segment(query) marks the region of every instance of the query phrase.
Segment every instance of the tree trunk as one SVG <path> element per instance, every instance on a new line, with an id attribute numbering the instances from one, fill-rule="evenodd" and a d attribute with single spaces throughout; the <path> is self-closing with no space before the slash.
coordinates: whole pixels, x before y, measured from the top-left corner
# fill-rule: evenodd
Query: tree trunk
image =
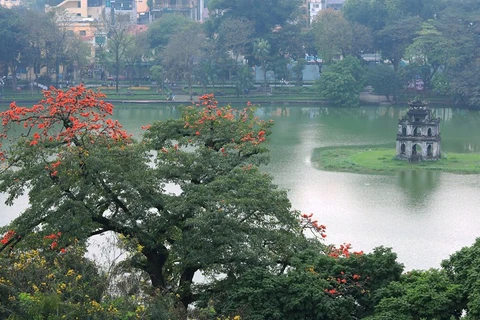
<path id="1" fill-rule="evenodd" d="M 264 92 L 266 96 L 267 94 L 267 78 L 266 74 L 267 74 L 266 68 L 266 64 L 264 60 L 262 63 L 263 74 L 264 76 Z"/>
<path id="2" fill-rule="evenodd" d="M 142 252 L 147 259 L 147 264 L 144 269 L 148 274 L 152 282 L 152 286 L 159 289 L 164 290 L 166 289 L 166 283 L 163 272 L 163 268 L 168 258 L 168 253 L 167 249 L 163 247 L 161 251 L 156 248 L 143 248 Z"/>
<path id="3" fill-rule="evenodd" d="M 190 304 L 195 301 L 191 288 L 193 280 L 194 275 L 198 268 L 191 267 L 187 267 L 183 272 L 180 279 L 180 299 L 185 308 L 188 308 L 189 304 Z"/>

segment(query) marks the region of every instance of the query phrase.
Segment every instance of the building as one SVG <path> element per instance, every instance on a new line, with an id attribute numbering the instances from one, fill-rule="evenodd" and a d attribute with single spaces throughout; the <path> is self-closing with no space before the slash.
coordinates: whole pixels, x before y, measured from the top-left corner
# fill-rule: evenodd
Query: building
<path id="1" fill-rule="evenodd" d="M 0 6 L 1 6 L 8 8 L 12 8 L 11 7 L 20 5 L 21 1 L 19 0 L 0 0 Z"/>
<path id="2" fill-rule="evenodd" d="M 111 19 L 112 23 L 115 23 L 115 19 L 120 20 L 123 22 L 128 22 L 132 24 L 136 24 L 137 18 L 137 5 L 136 7 L 137 2 L 134 0 L 106 0 L 105 5 L 105 16 L 107 19 Z"/>
<path id="3" fill-rule="evenodd" d="M 172 13 L 181 14 L 195 21 L 203 21 L 204 16 L 205 4 L 204 0 L 153 0 L 153 6 L 150 10 L 153 19 L 159 18 L 163 15 Z"/>
<path id="4" fill-rule="evenodd" d="M 415 100 L 408 103 L 410 107 L 406 116 L 399 120 L 398 125 L 398 129 L 396 143 L 396 157 L 401 160 L 416 161 L 426 160 L 428 161 L 437 160 L 441 157 L 440 146 L 441 139 L 439 126 L 440 122 L 440 118 L 432 119 L 430 110 L 427 103 L 423 101 Z"/>
<path id="5" fill-rule="evenodd" d="M 317 15 L 322 10 L 330 9 L 337 10 L 341 9 L 346 0 L 308 0 L 309 2 L 309 6 L 308 10 L 309 10 L 310 23 L 312 23 Z"/>
<path id="6" fill-rule="evenodd" d="M 64 0 L 62 1 L 55 1 L 57 2 L 49 1 L 50 5 L 46 4 L 45 9 L 46 11 L 57 10 L 64 11 L 69 14 L 78 17 L 78 19 L 83 18 L 99 19 L 102 15 L 103 9 L 104 7 L 101 0 Z"/>

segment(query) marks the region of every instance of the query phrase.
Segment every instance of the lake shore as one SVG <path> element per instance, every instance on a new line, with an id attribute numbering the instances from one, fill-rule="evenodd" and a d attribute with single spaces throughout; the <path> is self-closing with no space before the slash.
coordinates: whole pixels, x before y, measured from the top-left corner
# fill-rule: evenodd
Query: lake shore
<path id="1" fill-rule="evenodd" d="M 349 147 L 332 148 L 316 148 L 311 158 L 314 167 L 321 170 L 347 172 L 367 174 L 389 174 L 400 171 L 417 170 L 435 170 L 460 174 L 480 174 L 480 154 L 476 153 L 447 153 L 442 154 L 442 158 L 437 161 L 424 161 L 411 163 L 411 162 L 399 160 L 395 158 L 395 149 L 391 148 Z"/>

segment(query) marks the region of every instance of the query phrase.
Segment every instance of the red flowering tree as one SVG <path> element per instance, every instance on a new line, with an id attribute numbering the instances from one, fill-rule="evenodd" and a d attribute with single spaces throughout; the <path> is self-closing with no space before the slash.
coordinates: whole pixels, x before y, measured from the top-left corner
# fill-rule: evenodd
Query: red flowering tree
<path id="1" fill-rule="evenodd" d="M 318 224 L 306 221 L 300 225 L 299 214 L 292 210 L 285 192 L 277 189 L 269 176 L 259 171 L 257 166 L 267 163 L 266 149 L 263 145 L 272 123 L 256 119 L 253 109 L 235 110 L 229 107 L 219 107 L 211 95 L 202 96 L 198 105 L 187 107 L 180 118 L 151 124 L 139 141 L 132 139 L 117 122 L 111 119 L 112 105 L 101 100 L 104 96 L 80 86 L 64 91 L 53 89 L 45 92 L 45 98 L 31 108 L 20 107 L 13 103 L 8 110 L 0 114 L 3 124 L 2 165 L 0 191 L 7 193 L 9 204 L 24 193 L 28 193 L 29 205 L 5 230 L 0 250 L 11 250 L 20 241 L 26 241 L 33 232 L 43 233 L 52 250 L 67 250 L 73 238 L 84 240 L 109 231 L 121 235 L 127 246 L 131 246 L 130 266 L 145 271 L 158 292 L 173 292 L 185 306 L 197 299 L 192 284 L 194 274 L 199 271 L 209 274 L 225 274 L 232 278 L 253 266 L 284 270 L 297 247 L 304 244 L 303 227 L 320 228 Z"/>

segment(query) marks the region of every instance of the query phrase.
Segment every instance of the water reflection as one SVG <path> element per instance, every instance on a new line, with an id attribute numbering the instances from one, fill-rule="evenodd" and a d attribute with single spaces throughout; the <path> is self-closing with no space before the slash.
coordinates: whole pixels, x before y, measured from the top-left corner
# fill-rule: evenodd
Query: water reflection
<path id="1" fill-rule="evenodd" d="M 440 172 L 436 171 L 422 170 L 419 171 L 415 170 L 410 170 L 406 171 L 402 171 L 398 173 L 398 185 L 406 195 L 407 203 L 404 205 L 414 208 L 424 206 L 430 202 L 440 182 Z"/>

